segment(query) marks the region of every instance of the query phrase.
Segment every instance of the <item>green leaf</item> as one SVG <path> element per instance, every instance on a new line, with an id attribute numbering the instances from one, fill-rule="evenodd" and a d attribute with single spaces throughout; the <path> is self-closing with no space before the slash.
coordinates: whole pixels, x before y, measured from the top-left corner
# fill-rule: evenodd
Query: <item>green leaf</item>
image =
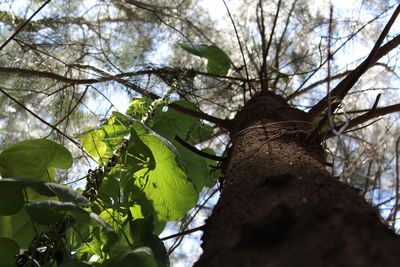
<path id="1" fill-rule="evenodd" d="M 76 253 L 77 258 L 83 261 L 88 261 L 93 255 L 98 256 L 101 260 L 103 256 L 102 249 L 102 241 L 100 237 L 100 229 L 97 227 L 92 230 L 91 235 L 91 239 L 89 243 L 87 239 L 81 246 L 80 246 Z"/>
<path id="2" fill-rule="evenodd" d="M 169 267 L 170 265 L 168 253 L 162 241 L 158 236 L 152 235 L 147 241 L 146 245 L 150 247 L 152 250 L 154 254 L 157 264 L 158 267 Z"/>
<path id="3" fill-rule="evenodd" d="M 98 193 L 98 197 L 100 198 L 106 203 L 110 205 L 119 205 L 120 203 L 120 185 L 118 180 L 114 177 L 105 177 L 100 188 Z"/>
<path id="4" fill-rule="evenodd" d="M 59 266 L 61 267 L 91 267 L 92 265 L 79 261 L 71 260 L 73 261 L 64 262 Z"/>
<path id="5" fill-rule="evenodd" d="M 181 219 L 186 212 L 195 205 L 198 197 L 198 193 L 194 186 L 185 173 L 183 165 L 179 155 L 173 146 L 166 140 L 139 122 L 134 122 L 133 124 L 126 160 L 126 164 L 135 170 L 133 176 L 135 180 L 135 184 L 144 192 L 147 198 L 152 204 L 158 220 L 162 221 L 177 220 Z"/>
<path id="6" fill-rule="evenodd" d="M 0 179 L 0 215 L 11 215 L 16 213 L 23 207 L 24 203 L 23 186 L 19 183 L 15 181 L 11 181 L 3 179 Z"/>
<path id="7" fill-rule="evenodd" d="M 167 108 L 169 109 L 165 112 L 160 111 L 155 113 L 153 120 L 152 118 L 153 125 L 152 129 L 159 134 L 164 137 L 171 141 L 175 139 L 175 135 L 182 137 L 184 137 L 191 134 L 191 130 L 195 128 L 196 124 L 198 123 L 198 119 L 188 115 L 182 113 L 175 110 L 171 108 Z M 173 101 L 173 104 L 193 110 L 195 110 L 195 105 L 189 101 L 183 100 Z"/>
<path id="8" fill-rule="evenodd" d="M 0 237 L 6 237 L 14 239 L 18 243 L 21 248 L 28 248 L 30 243 L 36 235 L 35 231 L 39 232 L 47 230 L 47 226 L 36 225 L 34 230 L 33 228 L 31 219 L 24 208 L 19 211 L 19 212 L 11 216 L 0 216 Z"/>
<path id="9" fill-rule="evenodd" d="M 176 150 L 169 142 L 140 123 L 127 116 L 117 113 L 113 113 L 113 117 L 108 120 L 107 124 L 96 130 L 105 132 L 103 140 L 95 142 L 103 142 L 107 144 L 107 150 L 111 151 L 115 149 L 126 135 L 130 127 L 131 132 L 128 150 L 124 159 L 118 167 L 119 171 L 114 172 L 106 183 L 111 182 L 113 186 L 110 188 L 101 186 L 99 193 L 109 204 L 118 199 L 119 191 L 116 179 L 122 178 L 120 187 L 123 192 L 127 188 L 127 181 L 131 179 L 134 184 L 143 192 L 147 200 L 151 203 L 154 208 L 151 212 L 155 214 L 156 224 L 169 220 L 178 220 L 184 215 L 186 211 L 194 206 L 198 197 L 198 192 L 195 188 L 186 174 L 183 162 Z M 198 121 L 191 119 L 185 127 L 191 127 Z M 114 131 L 111 127 L 121 127 Z M 124 202 L 129 194 L 124 194 Z"/>
<path id="10" fill-rule="evenodd" d="M 89 153 L 92 157 L 99 158 L 103 157 L 107 150 L 107 144 L 103 141 L 105 137 L 105 131 L 99 130 L 92 130 L 81 137 L 82 145 L 87 153 Z"/>
<path id="11" fill-rule="evenodd" d="M 68 212 L 79 212 L 83 214 L 87 212 L 82 208 L 72 203 L 63 202 L 48 200 L 40 201 L 29 203 L 25 205 L 27 212 L 33 221 L 39 224 L 45 225 L 49 225 L 57 222 L 67 215 Z"/>
<path id="12" fill-rule="evenodd" d="M 116 260 L 109 266 L 127 267 L 131 267 L 134 262 L 134 267 L 158 267 L 153 253 L 151 249 L 148 247 L 141 247 L 133 250 L 128 251 L 124 253 L 120 256 L 116 258 Z"/>
<path id="13" fill-rule="evenodd" d="M 199 120 L 191 116 L 186 115 L 173 109 L 169 109 L 165 112 L 157 112 L 153 120 L 153 128 L 157 133 L 166 138 L 175 146 L 182 158 L 190 178 L 194 184 L 198 192 L 200 192 L 205 184 L 210 179 L 209 177 L 208 170 L 205 158 L 202 157 L 192 152 L 177 142 L 175 140 L 175 136 L 186 137 L 191 142 L 195 144 L 209 139 L 212 135 L 213 131 L 212 127 L 201 123 Z M 194 110 L 196 106 L 192 103 L 185 100 L 174 101 L 173 103 L 180 106 Z"/>
<path id="14" fill-rule="evenodd" d="M 152 101 L 147 98 L 134 98 L 130 101 L 130 105 L 128 108 L 126 112 L 126 115 L 128 115 L 135 119 L 140 120 L 143 118 L 143 117 L 147 112 L 150 105 Z"/>
<path id="15" fill-rule="evenodd" d="M 114 228 L 118 229 L 118 227 L 122 225 L 124 221 L 124 217 L 121 213 L 110 208 L 105 210 L 99 215 L 99 216 L 103 221 Z"/>
<path id="16" fill-rule="evenodd" d="M 134 219 L 130 211 L 128 211 L 128 221 L 130 230 L 130 234 L 134 243 L 134 245 L 140 246 L 141 245 L 146 245 L 147 240 L 148 242 L 149 237 L 153 235 L 154 229 L 154 220 L 153 216 L 149 216 L 144 218 Z"/>
<path id="17" fill-rule="evenodd" d="M 71 153 L 63 146 L 47 139 L 36 139 L 34 140 L 29 140 L 20 142 L 12 145 L 0 153 L 0 170 L 2 177 L 22 177 L 35 180 L 53 181 L 55 174 L 54 168 L 68 169 L 72 166 L 73 160 Z"/>
<path id="18" fill-rule="evenodd" d="M 184 160 L 183 160 L 188 173 L 191 180 L 195 186 L 197 191 L 200 192 L 203 188 L 206 183 L 210 178 L 209 177 L 206 159 L 194 153 L 179 143 L 175 141 L 171 143 L 173 143 L 177 149 L 180 155 Z"/>
<path id="19" fill-rule="evenodd" d="M 1 214 L 1 205 L 5 200 L 2 201 L 2 199 L 10 195 L 16 199 L 12 201 L 13 205 L 9 205 L 9 203 L 5 202 L 10 209 L 15 205 L 20 204 L 21 200 L 17 201 L 17 198 L 22 196 L 23 198 L 22 189 L 25 187 L 31 188 L 41 195 L 46 196 L 52 197 L 57 196 L 61 201 L 66 202 L 72 202 L 78 204 L 89 204 L 89 200 L 81 194 L 69 187 L 55 183 L 50 183 L 38 182 L 27 179 L 21 178 L 7 178 L 3 179 L 0 179 L 0 216 Z M 1 193 L 3 189 L 5 193 Z M 16 192 L 20 192 L 20 194 L 16 194 Z M 11 215 L 9 214 L 2 214 L 5 215 Z"/>
<path id="20" fill-rule="evenodd" d="M 62 202 L 50 200 L 45 200 L 26 204 L 25 207 L 29 215 L 34 222 L 41 224 L 48 225 L 54 223 L 63 218 L 67 214 L 72 216 L 79 221 L 86 221 L 90 219 L 96 222 L 101 226 L 108 229 L 110 231 L 114 230 L 96 214 L 92 212 L 88 212 L 80 206 L 71 202 Z"/>
<path id="21" fill-rule="evenodd" d="M 210 139 L 213 135 L 214 133 L 214 129 L 212 126 L 202 123 L 196 123 L 196 124 L 190 131 L 190 141 L 196 143 L 200 143 Z"/>
<path id="22" fill-rule="evenodd" d="M 112 156 L 113 152 L 118 145 L 120 145 L 125 135 L 129 134 L 129 129 L 125 126 L 118 122 L 115 117 L 111 117 L 108 121 L 107 124 L 102 126 L 98 129 L 93 130 L 87 133 L 81 137 L 83 147 L 90 155 L 96 158 L 101 158 L 105 160 Z"/>
<path id="23" fill-rule="evenodd" d="M 152 203 L 146 196 L 144 192 L 140 190 L 138 186 L 135 183 L 133 178 L 129 178 L 131 179 L 126 180 L 123 186 L 124 190 L 123 194 L 125 197 L 124 202 L 129 206 L 128 217 L 130 213 L 133 219 L 139 219 L 151 217 L 153 221 L 151 227 L 154 228 L 152 233 L 159 235 L 164 229 L 166 222 L 155 217 L 155 211 Z"/>
<path id="24" fill-rule="evenodd" d="M 77 204 L 85 205 L 90 203 L 90 201 L 85 197 L 84 196 L 73 189 L 67 186 L 62 185 L 55 183 L 43 183 L 42 186 L 47 188 L 50 191 L 56 196 L 58 197 L 60 201 L 67 202 L 71 202 Z"/>
<path id="25" fill-rule="evenodd" d="M 179 46 L 190 53 L 203 58 L 207 58 L 207 70 L 209 74 L 225 75 L 228 73 L 230 66 L 230 60 L 226 53 L 218 47 L 214 45 L 198 44 L 193 44 L 189 42 L 178 42 Z"/>
<path id="26" fill-rule="evenodd" d="M 12 267 L 16 266 L 16 257 L 19 253 L 19 245 L 12 239 L 2 237 L 4 238 L 0 238 L 0 266 L 5 267 Z"/>

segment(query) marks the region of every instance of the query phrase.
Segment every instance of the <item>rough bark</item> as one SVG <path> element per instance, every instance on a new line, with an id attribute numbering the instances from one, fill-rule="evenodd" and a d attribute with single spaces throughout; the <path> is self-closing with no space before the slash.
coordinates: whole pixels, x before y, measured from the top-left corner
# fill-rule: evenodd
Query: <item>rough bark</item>
<path id="1" fill-rule="evenodd" d="M 322 147 L 318 144 L 306 143 L 304 136 L 312 129 L 306 113 L 288 106 L 283 99 L 268 93 L 252 99 L 235 117 L 234 122 L 237 127 L 231 132 L 232 144 L 225 172 L 225 181 L 221 197 L 206 225 L 202 246 L 204 253 L 194 267 L 230 266 L 397 266 L 400 262 L 400 239 L 382 223 L 378 214 L 354 189 L 331 176 L 324 166 Z"/>

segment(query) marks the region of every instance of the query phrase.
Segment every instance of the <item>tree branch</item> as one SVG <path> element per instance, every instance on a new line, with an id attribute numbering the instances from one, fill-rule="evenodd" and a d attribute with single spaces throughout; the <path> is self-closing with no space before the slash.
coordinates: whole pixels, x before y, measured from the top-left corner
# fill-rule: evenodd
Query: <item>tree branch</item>
<path id="1" fill-rule="evenodd" d="M 348 124 L 347 129 L 350 129 L 355 127 L 370 120 L 377 118 L 377 117 L 400 111 L 400 104 L 396 104 L 394 105 L 387 106 L 385 107 L 372 109 L 366 113 L 348 121 Z M 333 137 L 334 135 L 332 131 L 329 131 L 325 138 L 326 139 Z M 340 124 L 342 125 L 335 126 L 335 128 L 339 129 L 345 124 Z"/>
<path id="2" fill-rule="evenodd" d="M 348 70 L 341 73 L 339 73 L 330 77 L 331 78 L 326 78 L 313 83 L 306 87 L 302 89 L 294 91 L 293 93 L 289 95 L 286 99 L 289 100 L 293 98 L 308 92 L 317 86 L 321 85 L 327 82 L 330 80 L 338 79 L 346 76 L 352 72 L 354 70 Z"/>
<path id="3" fill-rule="evenodd" d="M 191 73 L 197 75 L 207 76 L 207 77 L 224 79 L 240 81 L 245 81 L 248 79 L 237 77 L 226 76 L 220 75 L 216 75 L 195 70 L 191 69 L 173 68 L 167 68 L 169 67 L 161 68 L 153 69 L 153 68 L 121 73 L 117 74 L 108 74 L 108 76 L 99 76 L 98 78 L 82 79 L 69 78 L 52 72 L 12 67 L 0 67 L 0 73 L 1 73 L 19 76 L 36 76 L 34 77 L 53 79 L 62 82 L 70 84 L 92 84 L 104 82 L 117 80 L 118 78 L 122 78 L 154 74 L 156 75 L 161 74 Z M 81 68 L 85 68 L 94 70 L 98 72 L 100 70 L 97 68 L 89 65 L 73 64 L 69 64 L 68 67 Z M 256 81 L 255 79 L 251 79 L 248 81 Z"/>
<path id="4" fill-rule="evenodd" d="M 0 92 L 6 96 L 8 98 L 14 102 L 41 122 L 64 137 L 70 141 L 91 158 L 94 160 L 90 155 L 85 152 L 81 144 L 65 133 L 56 126 L 48 122 L 39 116 L 37 114 L 27 107 L 21 102 L 9 94 L 4 90 L 0 86 Z"/>
<path id="5" fill-rule="evenodd" d="M 194 232 L 199 231 L 203 231 L 205 229 L 205 225 L 204 225 L 190 229 L 168 236 L 161 238 L 162 242 L 163 241 L 174 238 L 182 236 L 193 233 Z"/>
<path id="6" fill-rule="evenodd" d="M 128 72 L 114 75 L 92 66 L 82 65 L 81 68 L 89 68 L 101 74 L 100 78 L 84 79 L 77 79 L 65 77 L 56 73 L 11 67 L 0 67 L 0 73 L 23 76 L 36 76 L 36 77 L 52 79 L 69 84 L 92 84 L 110 81 L 116 81 L 129 88 L 151 99 L 155 100 L 160 98 L 159 96 L 142 88 L 135 84 L 123 79 L 124 77 L 128 77 L 152 74 L 156 75 L 162 73 L 171 74 L 175 74 L 180 71 L 180 72 L 185 73 L 183 69 L 166 68 L 142 70 L 133 72 Z M 231 120 L 227 119 L 221 119 L 210 115 L 199 110 L 194 110 L 172 103 L 168 105 L 174 109 L 185 114 L 211 122 L 224 129 L 229 130 L 231 127 Z M 190 69 L 185 72 L 194 71 L 196 75 L 200 73 Z M 77 67 L 77 65 L 72 64 L 71 67 Z"/>
<path id="7" fill-rule="evenodd" d="M 225 161 L 226 159 L 226 157 L 222 157 L 210 154 L 206 152 L 202 151 L 198 149 L 192 145 L 188 143 L 177 135 L 176 134 L 175 139 L 176 141 L 192 152 L 202 157 L 217 161 Z"/>
<path id="8" fill-rule="evenodd" d="M 348 92 L 365 72 L 374 64 L 381 58 L 392 50 L 400 44 L 400 37 L 399 35 L 394 38 L 383 46 L 381 48 L 381 45 L 400 12 L 400 4 L 399 4 L 390 19 L 381 33 L 373 48 L 367 58 L 355 69 L 333 89 L 330 95 L 326 96 L 310 109 L 309 114 L 312 119 L 319 114 L 327 108 L 328 102 L 328 97 L 334 100 L 336 99 L 343 100 Z M 332 108 L 332 113 L 338 107 L 341 101 L 333 101 Z"/>
<path id="9" fill-rule="evenodd" d="M 17 34 L 35 17 L 51 0 L 48 0 L 42 4 L 26 21 L 22 23 L 8 39 L 0 46 L 0 50 L 2 50 L 10 41 L 14 39 Z"/>

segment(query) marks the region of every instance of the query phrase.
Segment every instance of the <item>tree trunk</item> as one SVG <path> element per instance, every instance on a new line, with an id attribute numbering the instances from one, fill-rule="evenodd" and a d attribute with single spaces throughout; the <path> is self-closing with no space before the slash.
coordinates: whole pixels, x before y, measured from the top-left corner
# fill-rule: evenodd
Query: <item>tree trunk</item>
<path id="1" fill-rule="evenodd" d="M 231 147 L 228 154 L 228 161 L 224 171 L 225 179 L 221 197 L 206 225 L 202 246 L 204 253 L 194 267 L 253 266 L 395 266 L 400 265 L 400 239 L 381 220 L 377 212 L 352 188 L 333 177 L 325 168 L 323 150 L 321 144 L 312 144 L 305 141 L 306 133 L 312 129 L 306 113 L 288 106 L 283 99 L 270 93 L 264 93 L 248 102 L 242 111 L 237 114 L 234 120 L 235 129 L 231 132 Z"/>

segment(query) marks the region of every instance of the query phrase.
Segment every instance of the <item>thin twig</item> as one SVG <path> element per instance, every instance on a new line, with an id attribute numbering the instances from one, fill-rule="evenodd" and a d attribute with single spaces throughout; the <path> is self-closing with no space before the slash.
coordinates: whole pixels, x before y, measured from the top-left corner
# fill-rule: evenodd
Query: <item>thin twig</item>
<path id="1" fill-rule="evenodd" d="M 328 81 L 328 77 L 324 79 L 320 80 L 311 84 L 308 86 L 301 89 L 297 89 L 286 98 L 286 99 L 290 100 L 293 98 L 308 92 L 314 88 L 327 82 Z M 333 75 L 329 78 L 331 81 L 333 80 L 342 78 L 346 76 L 352 72 L 354 70 L 348 70 L 334 75 Z"/>
<path id="2" fill-rule="evenodd" d="M 32 115 L 37 119 L 55 131 L 63 136 L 70 141 L 80 149 L 83 151 L 84 151 L 82 146 L 76 141 L 71 137 L 66 134 L 58 128 L 55 126 L 51 124 L 39 116 L 27 107 L 21 102 L 9 94 L 4 90 L 0 87 L 0 92 L 10 99 L 25 110 Z M 88 156 L 94 160 L 89 154 Z"/>
<path id="3" fill-rule="evenodd" d="M 66 115 L 55 124 L 54 125 L 54 126 L 58 126 L 60 124 L 72 114 L 72 113 L 82 101 L 88 90 L 89 86 L 88 84 L 85 89 L 81 96 L 78 100 L 76 104 L 70 109 Z"/>
<path id="4" fill-rule="evenodd" d="M 350 129 L 368 121 L 391 113 L 398 112 L 400 111 L 400 104 L 394 104 L 396 105 L 392 105 L 384 107 L 372 109 L 366 113 L 355 118 L 350 120 L 348 123 L 347 129 Z M 332 137 L 332 132 L 328 132 L 326 136 L 325 137 L 326 139 Z M 340 125 L 334 127 L 340 128 L 344 125 L 342 123 L 341 125 Z"/>
<path id="5" fill-rule="evenodd" d="M 238 43 L 242 57 L 244 65 L 246 76 L 246 82 L 249 83 L 249 74 L 248 72 L 246 60 L 244 54 L 243 49 L 237 29 L 232 16 L 228 7 L 225 1 L 226 0 L 223 0 L 223 2 L 225 6 L 235 32 L 235 33 Z M 246 102 L 246 89 L 244 85 L 243 90 L 243 99 L 244 105 Z M 250 89 L 250 95 L 252 94 Z"/>
<path id="6" fill-rule="evenodd" d="M 189 234 L 194 233 L 192 232 L 200 231 L 204 230 L 205 226 L 206 225 L 204 225 L 190 229 L 174 234 L 161 238 L 162 242 L 163 241 L 174 238 L 183 236 Z"/>
<path id="7" fill-rule="evenodd" d="M 202 157 L 217 161 L 222 161 L 226 160 L 226 157 L 222 157 L 210 154 L 200 150 L 188 143 L 177 135 L 176 134 L 175 139 L 176 141 L 192 152 Z"/>
<path id="8" fill-rule="evenodd" d="M 344 79 L 332 90 L 331 95 L 341 101 L 335 101 L 332 105 L 332 112 L 334 112 L 349 91 L 364 73 L 374 64 L 382 57 L 397 46 L 400 42 L 398 39 L 394 44 L 393 41 L 396 40 L 399 35 L 392 39 L 392 40 L 381 47 L 381 46 L 389 31 L 391 27 L 394 23 L 396 19 L 400 12 L 400 4 L 399 4 L 384 28 L 373 47 L 368 56 L 359 66 Z M 308 112 L 311 117 L 315 117 L 327 107 L 328 96 L 326 96 L 321 100 Z"/>
<path id="9" fill-rule="evenodd" d="M 194 218 L 200 211 L 211 198 L 218 192 L 219 192 L 219 189 L 215 189 L 192 213 L 190 219 L 185 223 L 181 225 L 181 232 L 183 232 L 182 228 L 183 229 L 184 229 L 191 223 Z M 178 238 L 174 243 L 169 249 L 168 253 L 169 255 L 179 246 L 182 241 L 182 237 L 184 236 L 178 236 Z M 210 189 L 211 191 L 211 188 Z"/>
<path id="10" fill-rule="evenodd" d="M 267 45 L 265 52 L 263 51 L 264 58 L 263 59 L 263 66 L 260 71 L 264 71 L 264 74 L 267 70 L 267 59 L 272 42 L 273 36 L 275 32 L 275 29 L 277 24 L 277 20 L 279 16 L 281 4 L 281 0 L 279 0 L 277 6 L 277 10 L 275 15 L 274 20 L 272 27 Z M 263 90 L 268 90 L 268 78 L 266 77 L 264 77 L 265 80 L 262 79 L 262 83 L 264 84 Z"/>
<path id="11" fill-rule="evenodd" d="M 51 0 L 48 0 L 40 6 L 27 20 L 18 27 L 15 31 L 0 47 L 0 51 L 12 40 L 13 40 L 18 33 L 36 16 L 47 4 L 51 2 Z"/>

